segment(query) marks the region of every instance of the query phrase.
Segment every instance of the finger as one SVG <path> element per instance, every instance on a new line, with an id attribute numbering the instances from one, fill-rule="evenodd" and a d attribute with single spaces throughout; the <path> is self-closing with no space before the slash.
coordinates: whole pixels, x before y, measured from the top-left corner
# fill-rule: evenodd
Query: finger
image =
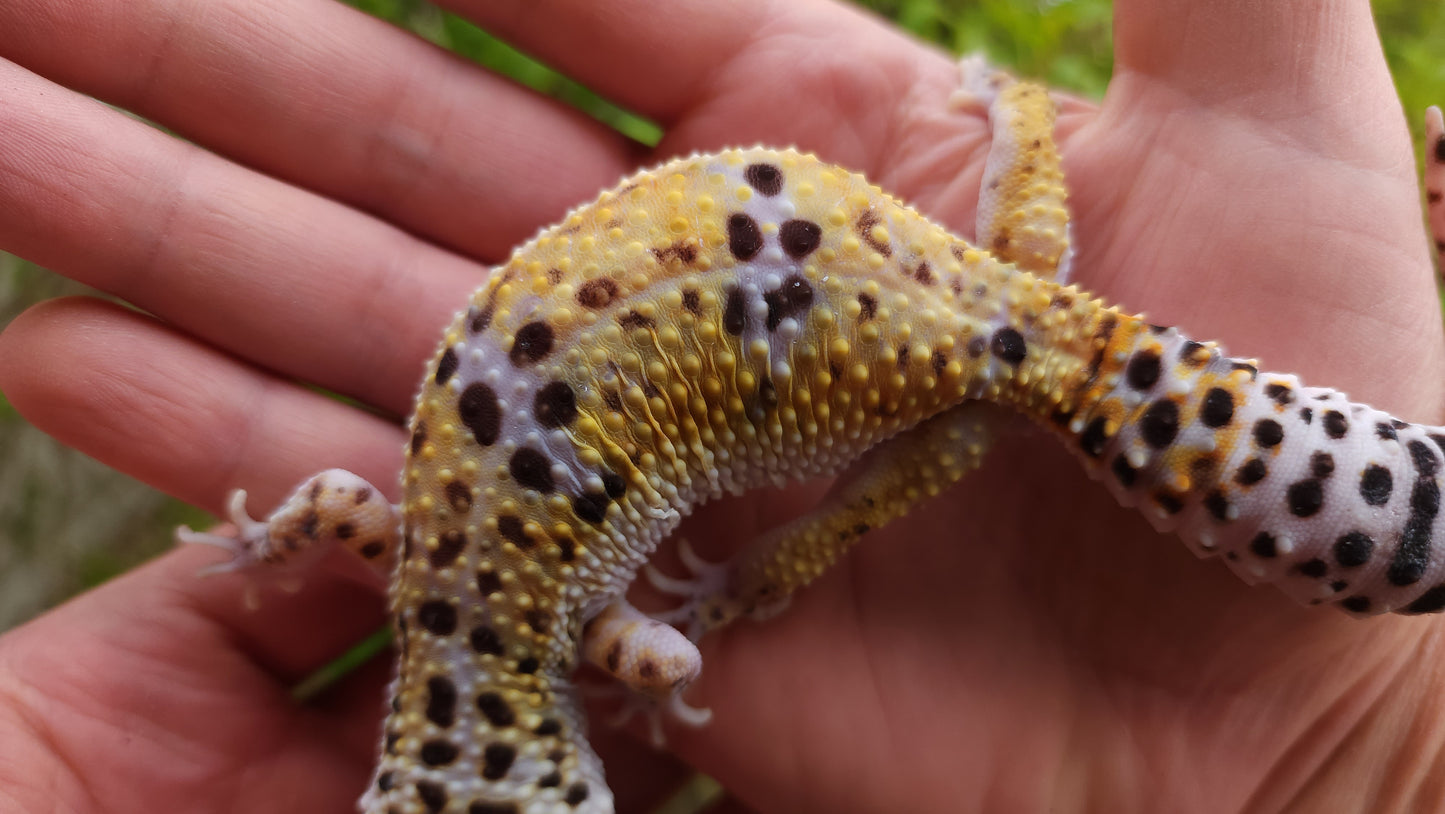
<path id="1" fill-rule="evenodd" d="M 403 440 L 402 429 L 377 417 L 245 365 L 213 349 L 189 341 L 175 331 L 146 316 L 92 299 L 73 298 L 47 302 L 24 313 L 0 334 L 0 390 L 23 415 L 55 438 L 185 501 L 215 509 L 230 490 L 239 486 L 251 492 L 252 508 L 273 506 L 298 480 L 319 469 L 334 466 L 351 469 L 395 497 Z"/>
<path id="2" fill-rule="evenodd" d="M 1359 130 L 1352 122 L 1319 120 L 1298 115 L 1322 105 L 1347 107 L 1354 115 L 1372 117 L 1393 110 L 1392 119 L 1399 119 L 1398 104 L 1388 94 L 1341 98 L 1338 89 L 1368 83 L 1388 89 L 1389 79 L 1368 3 L 1361 0 L 1325 3 L 1296 0 L 1265 4 L 1234 0 L 1212 4 L 1206 14 L 1184 0 L 1121 0 L 1116 6 L 1116 76 L 1136 72 L 1161 81 L 1202 104 L 1231 109 L 1309 134 L 1323 125 Z"/>
<path id="3" fill-rule="evenodd" d="M 0 60 L 0 82 L 8 97 L 0 112 L 0 247 L 125 299 L 202 338 L 274 370 L 319 384 L 399 414 L 408 409 L 423 360 L 433 353 L 439 328 L 483 279 L 480 267 L 422 242 L 357 211 L 226 162 Z"/>
<path id="4" fill-rule="evenodd" d="M 725 143 L 790 143 L 866 172 L 877 179 L 886 173 L 882 159 L 912 143 L 927 121 L 909 121 L 913 106 L 932 107 L 944 119 L 945 101 L 957 81 L 952 61 L 852 6 L 833 2 L 768 3 L 761 0 L 721 3 L 692 0 L 662 5 L 636 0 L 600 4 L 571 0 L 535 2 L 483 2 L 479 0 L 451 0 L 448 5 L 495 33 L 619 103 L 662 121 L 671 129 L 666 144 L 670 150 L 715 148 Z"/>
<path id="5" fill-rule="evenodd" d="M 56 81 L 148 117 L 212 149 L 271 174 L 380 215 L 412 231 L 485 259 L 498 260 L 513 245 L 629 170 L 635 157 L 626 139 L 576 111 L 480 69 L 394 27 L 331 0 L 294 3 L 227 0 L 198 6 L 162 1 L 82 3 L 18 0 L 0 5 L 0 54 Z"/>

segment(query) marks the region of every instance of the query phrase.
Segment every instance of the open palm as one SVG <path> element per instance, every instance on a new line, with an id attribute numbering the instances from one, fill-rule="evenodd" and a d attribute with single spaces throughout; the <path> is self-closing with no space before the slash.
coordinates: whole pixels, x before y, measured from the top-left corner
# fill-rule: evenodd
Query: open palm
<path id="1" fill-rule="evenodd" d="M 247 487 L 259 509 L 314 470 L 337 465 L 390 484 L 402 457 L 399 425 L 441 324 L 510 247 L 631 169 L 673 154 L 740 143 L 796 144 L 859 170 L 938 220 L 968 234 L 988 136 L 981 120 L 947 108 L 956 77 L 952 61 L 849 9 L 824 2 L 453 2 L 458 10 L 668 129 L 657 153 L 326 0 L 290 4 L 12 1 L 0 7 L 0 168 L 0 246 L 121 296 L 154 316 L 84 299 L 46 303 L 17 320 L 0 337 L 0 386 L 17 407 L 58 438 L 187 500 L 218 508 L 227 489 Z M 1439 713 L 1418 700 L 1438 690 L 1438 625 L 1428 619 L 1351 620 L 1245 587 L 1112 504 L 1053 440 L 1021 427 L 978 475 L 870 539 L 773 624 L 732 626 L 703 646 L 708 669 L 693 697 L 718 713 L 710 728 L 673 734 L 676 750 L 756 809 L 783 811 L 1265 810 L 1409 802 L 1437 751 Z M 1075 103 L 1061 123 L 1081 254 L 1074 279 L 1114 301 L 1418 421 L 1439 421 L 1445 401 L 1445 362 L 1406 134 L 1364 2 L 1214 3 L 1201 15 L 1184 2 L 1119 2 L 1117 74 L 1101 112 Z M 346 811 L 367 780 L 388 667 L 373 663 L 310 706 L 292 704 L 284 688 L 381 623 L 376 592 L 323 572 L 296 596 L 269 596 L 258 613 L 242 611 L 240 580 L 191 578 L 215 553 L 181 549 L 0 639 L 0 799 L 26 810 Z M 707 506 L 685 530 L 705 553 L 723 553 L 806 506 L 814 488 Z M 681 765 L 604 732 L 601 746 L 622 811 L 643 810 L 680 777 Z M 61 86 L 128 108 L 190 138 L 211 153 L 177 142 Z M 301 379 L 373 407 L 358 411 L 294 383 Z"/>

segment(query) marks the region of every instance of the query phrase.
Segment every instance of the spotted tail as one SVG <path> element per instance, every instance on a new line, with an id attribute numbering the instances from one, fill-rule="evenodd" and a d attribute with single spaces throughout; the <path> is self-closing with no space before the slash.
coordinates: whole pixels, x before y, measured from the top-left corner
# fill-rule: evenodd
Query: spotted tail
<path id="1" fill-rule="evenodd" d="M 1225 357 L 1214 344 L 1192 341 L 1173 328 L 1160 328 L 1087 300 L 1074 289 L 1039 282 L 1025 330 L 1029 354 L 1001 396 L 1057 429 L 1125 506 L 1137 506 L 1160 531 L 1176 530 L 1199 556 L 1220 556 L 1248 582 L 1274 582 L 1296 600 L 1311 604 L 1334 603 L 1352 614 L 1437 612 L 1445 608 L 1445 521 L 1440 512 L 1440 478 L 1445 429 L 1407 423 L 1327 388 L 1306 387 L 1293 375 L 1259 372 L 1252 362 Z"/>

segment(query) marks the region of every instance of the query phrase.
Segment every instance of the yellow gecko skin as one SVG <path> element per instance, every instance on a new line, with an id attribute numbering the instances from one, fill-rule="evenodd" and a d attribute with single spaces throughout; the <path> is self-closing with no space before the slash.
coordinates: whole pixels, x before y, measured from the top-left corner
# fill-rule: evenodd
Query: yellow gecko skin
<path id="1" fill-rule="evenodd" d="M 1051 137 L 1052 107 L 1042 89 L 984 74 L 996 131 L 976 247 L 922 217 L 858 175 L 792 150 L 746 149 L 689 157 L 634 176 L 518 249 L 449 325 L 417 399 L 403 479 L 400 549 L 390 587 L 400 664 L 376 779 L 361 803 L 367 814 L 610 812 L 613 804 L 569 678 L 583 657 L 654 699 L 675 699 L 702 666 L 686 637 L 628 607 L 624 593 L 659 544 L 692 508 L 716 496 L 852 469 L 852 478 L 812 513 L 766 537 L 726 567 L 691 562 L 698 580 L 661 582 L 687 598 L 679 615 L 694 636 L 743 615 L 764 615 L 823 571 L 859 538 L 965 475 L 986 452 L 999 407 L 1025 414 L 1057 433 L 1123 503 L 1138 506 L 1160 530 L 1177 530 L 1200 556 L 1220 556 L 1247 579 L 1272 581 L 1301 602 L 1336 604 L 1351 614 L 1436 612 L 1445 607 L 1445 525 L 1438 512 L 1442 430 L 1404 423 L 1326 389 L 1309 387 L 1112 308 L 1062 281 L 1070 251 L 1061 170 Z M 336 538 L 373 560 L 396 539 L 397 517 L 377 514 L 369 487 L 332 472 L 308 481 L 276 515 L 229 540 L 244 562 L 273 562 Z M 369 506 L 365 522 L 335 516 L 350 504 Z"/>

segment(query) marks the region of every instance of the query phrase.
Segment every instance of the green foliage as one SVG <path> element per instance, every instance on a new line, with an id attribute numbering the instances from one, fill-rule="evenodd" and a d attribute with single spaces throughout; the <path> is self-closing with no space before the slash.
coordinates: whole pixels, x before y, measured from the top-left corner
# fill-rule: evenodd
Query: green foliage
<path id="1" fill-rule="evenodd" d="M 983 52 L 995 63 L 1009 66 L 1023 75 L 1041 79 L 1052 85 L 1097 98 L 1102 95 L 1112 69 L 1112 2 L 1101 0 L 858 0 L 859 4 L 893 20 L 917 36 L 959 54 Z"/>

